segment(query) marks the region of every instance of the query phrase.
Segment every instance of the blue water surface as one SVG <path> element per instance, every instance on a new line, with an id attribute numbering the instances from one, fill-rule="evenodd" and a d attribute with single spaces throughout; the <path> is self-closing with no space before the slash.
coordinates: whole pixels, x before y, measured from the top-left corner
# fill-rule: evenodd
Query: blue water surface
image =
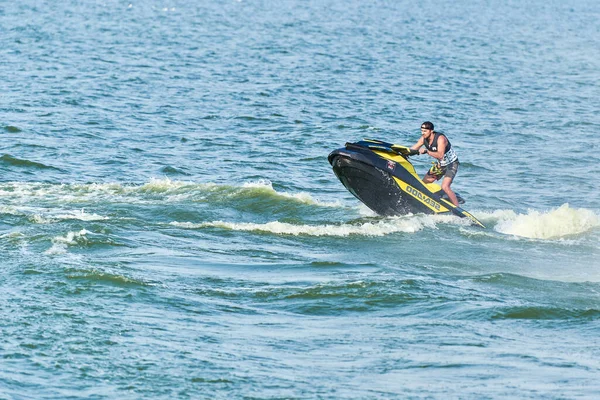
<path id="1" fill-rule="evenodd" d="M 354 398 L 594 398 L 600 396 L 600 346 L 600 221 L 599 144 L 600 6 L 596 1 L 408 1 L 203 1 L 26 1 L 0 4 L 0 73 L 0 255 L 0 398 L 164 398 L 331 399 Z M 465 207 L 488 226 L 483 230 L 455 217 L 412 215 L 385 218 L 376 216 L 347 192 L 332 172 L 326 155 L 346 142 L 369 137 L 406 145 L 416 143 L 425 119 L 447 134 L 462 163 L 453 187 L 467 199 Z M 412 158 L 420 175 L 427 170 L 431 158 Z"/>

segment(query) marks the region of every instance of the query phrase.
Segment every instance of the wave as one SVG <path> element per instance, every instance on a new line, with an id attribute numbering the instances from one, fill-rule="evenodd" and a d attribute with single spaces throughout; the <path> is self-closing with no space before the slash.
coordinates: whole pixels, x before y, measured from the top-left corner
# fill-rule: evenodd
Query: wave
<path id="1" fill-rule="evenodd" d="M 108 271 L 103 271 L 95 269 L 77 268 L 70 268 L 65 270 L 67 279 L 78 280 L 82 280 L 91 281 L 95 283 L 100 283 L 113 285 L 122 287 L 133 286 L 150 286 L 153 284 L 148 281 L 125 276 L 121 274 Z"/>
<path id="2" fill-rule="evenodd" d="M 591 308 L 587 309 L 582 309 L 574 308 L 572 309 L 560 307 L 546 306 L 518 306 L 514 307 L 505 307 L 494 311 L 490 316 L 491 320 L 500 319 L 517 319 L 540 320 L 563 320 L 584 319 L 595 320 L 600 317 L 600 310 Z"/>
<path id="3" fill-rule="evenodd" d="M 396 233 L 414 233 L 426 228 L 435 228 L 437 223 L 459 222 L 458 217 L 448 216 L 419 216 L 412 215 L 400 217 L 392 217 L 373 222 L 330 224 L 315 225 L 301 224 L 294 224 L 276 221 L 264 223 L 241 223 L 218 221 L 199 223 L 171 221 L 171 225 L 187 229 L 217 228 L 235 231 L 246 231 L 298 236 L 302 235 L 311 236 L 331 236 L 336 237 L 359 236 L 383 236 Z"/>
<path id="4" fill-rule="evenodd" d="M 56 236 L 51 239 L 52 245 L 49 249 L 45 251 L 45 255 L 57 255 L 66 254 L 68 251 L 68 247 L 86 247 L 88 248 L 96 246 L 107 247 L 105 246 L 114 247 L 120 247 L 128 245 L 121 240 L 118 241 L 111 237 L 109 237 L 103 234 L 95 234 L 85 229 L 78 231 L 71 231 L 63 236 Z"/>
<path id="5" fill-rule="evenodd" d="M 311 315 L 338 315 L 349 312 L 362 312 L 384 308 L 394 307 L 427 300 L 427 290 L 434 291 L 428 281 L 409 278 L 398 280 L 394 279 L 374 280 L 352 280 L 332 281 L 306 284 L 297 282 L 280 285 L 270 285 L 266 287 L 262 284 L 240 281 L 233 285 L 229 282 L 224 288 L 221 281 L 207 281 L 200 285 L 192 288 L 194 293 L 213 298 L 231 301 L 238 305 L 240 301 L 250 299 L 282 308 L 288 312 Z"/>
<path id="6" fill-rule="evenodd" d="M 237 275 L 234 279 L 209 278 L 196 285 L 184 288 L 196 294 L 237 304 L 249 301 L 267 303 L 290 312 L 308 315 L 338 315 L 357 312 L 368 312 L 389 308 L 397 315 L 420 316 L 430 320 L 442 321 L 447 320 L 486 321 L 520 319 L 527 320 L 559 320 L 575 322 L 586 320 L 598 320 L 600 316 L 598 305 L 597 283 L 573 283 L 536 279 L 514 274 L 497 273 L 468 277 L 458 277 L 448 280 L 439 275 L 399 275 L 380 273 L 367 277 L 363 274 L 359 277 L 344 274 L 344 278 L 314 282 L 293 280 L 282 284 L 266 285 L 260 282 L 242 280 Z"/>
<path id="7" fill-rule="evenodd" d="M 50 209 L 46 208 L 41 208 L 22 206 L 0 206 L 0 214 L 3 214 L 17 216 L 25 216 L 30 221 L 37 224 L 45 224 L 68 220 L 78 220 L 87 222 L 94 221 L 102 221 L 109 220 L 109 217 L 87 212 L 83 208 L 78 210 L 59 210 L 55 208 Z"/>
<path id="8" fill-rule="evenodd" d="M 144 184 L 104 183 L 61 184 L 18 182 L 0 183 L 0 199 L 3 203 L 0 213 L 17 215 L 24 214 L 34 223 L 49 223 L 61 220 L 101 221 L 109 218 L 97 214 L 74 211 L 65 208 L 64 204 L 77 204 L 77 208 L 93 208 L 98 204 L 105 206 L 115 203 L 144 204 L 201 203 L 259 213 L 274 215 L 284 212 L 289 215 L 290 209 L 307 206 L 344 210 L 349 208 L 338 200 L 323 202 L 307 192 L 291 192 L 275 189 L 269 180 L 251 181 L 237 185 L 210 183 L 200 183 L 163 178 L 150 180 Z M 379 236 L 400 232 L 411 233 L 443 223 L 461 226 L 461 230 L 469 235 L 489 235 L 495 232 L 515 238 L 524 238 L 545 240 L 566 239 L 590 232 L 600 227 L 600 216 L 592 210 L 572 208 L 567 204 L 548 211 L 529 210 L 525 215 L 508 209 L 473 213 L 492 229 L 486 230 L 471 229 L 468 220 L 449 215 L 409 215 L 398 217 L 378 218 L 376 222 L 347 222 L 337 223 L 293 224 L 276 220 L 265 223 L 246 223 L 217 220 L 210 222 L 174 222 L 182 227 L 194 229 L 212 227 L 241 231 L 251 231 L 290 235 L 329 236 L 348 236 L 352 235 Z M 356 203 L 352 214 L 367 217 L 376 217 L 373 212 L 360 203 Z M 40 202 L 44 203 L 44 208 L 36 207 Z M 309 214 L 315 216 L 314 207 Z"/>
<path id="9" fill-rule="evenodd" d="M 267 180 L 263 180 L 247 182 L 237 186 L 233 185 L 209 183 L 199 183 L 175 180 L 165 179 L 152 179 L 148 182 L 140 185 L 120 183 L 55 184 L 22 182 L 0 183 L 0 197 L 17 202 L 27 201 L 33 199 L 53 200 L 64 202 L 79 202 L 105 200 L 110 202 L 115 201 L 121 201 L 128 197 L 142 197 L 144 201 L 160 201 L 169 202 L 188 201 L 221 202 L 228 200 L 243 200 L 256 198 L 259 202 L 264 200 L 279 201 L 291 201 L 299 204 L 314 205 L 322 207 L 343 207 L 339 201 L 324 202 L 315 198 L 310 194 L 305 192 L 291 193 L 274 189 L 272 183 Z"/>
<path id="10" fill-rule="evenodd" d="M 161 171 L 162 172 L 168 175 L 187 175 L 189 176 L 190 174 L 181 169 L 171 166 L 166 166 L 162 168 Z"/>
<path id="11" fill-rule="evenodd" d="M 29 217 L 32 222 L 40 224 L 55 223 L 53 222 L 68 220 L 78 220 L 87 222 L 94 221 L 100 221 L 107 220 L 110 218 L 93 213 L 86 213 L 83 208 L 80 210 L 72 211 L 68 211 L 62 214 L 52 214 L 44 216 L 37 213 L 34 214 Z"/>
<path id="12" fill-rule="evenodd" d="M 15 126 L 9 125 L 8 125 L 4 127 L 4 129 L 5 131 L 11 133 L 18 133 L 22 131 L 21 129 Z"/>
<path id="13" fill-rule="evenodd" d="M 70 246 L 87 243 L 88 239 L 87 240 L 86 236 L 89 232 L 83 229 L 78 232 L 69 232 L 64 236 L 58 236 L 52 239 L 53 244 L 51 248 L 46 251 L 45 254 L 50 255 L 56 255 L 65 254 L 67 251 L 67 246 Z"/>
<path id="14" fill-rule="evenodd" d="M 8 154 L 5 154 L 0 157 L 0 161 L 5 164 L 12 166 L 19 167 L 24 167 L 40 169 L 51 169 L 60 171 L 60 169 L 52 166 L 46 165 L 42 163 L 31 161 L 26 159 L 22 159 L 12 156 Z"/>
<path id="15" fill-rule="evenodd" d="M 259 181 L 244 183 L 241 189 L 235 189 L 237 193 L 242 195 L 253 194 L 260 194 L 276 198 L 290 200 L 309 205 L 314 205 L 326 207 L 341 207 L 341 203 L 337 202 L 329 203 L 318 200 L 308 193 L 304 192 L 293 193 L 283 192 L 279 192 L 273 188 L 272 183 L 267 180 L 259 180 Z"/>
<path id="16" fill-rule="evenodd" d="M 525 214 L 518 214 L 511 210 L 497 210 L 491 213 L 478 213 L 478 216 L 484 221 L 495 221 L 494 230 L 500 233 L 521 237 L 535 239 L 558 239 L 571 237 L 592 231 L 600 226 L 600 217 L 593 210 L 572 208 L 567 204 L 563 204 L 562 206 L 545 212 L 530 210 Z"/>
<path id="17" fill-rule="evenodd" d="M 411 214 L 404 216 L 381 218 L 376 221 L 360 222 L 349 222 L 337 224 L 295 224 L 277 221 L 262 223 L 230 222 L 220 220 L 200 223 L 175 221 L 170 224 L 187 229 L 193 229 L 216 228 L 237 231 L 259 232 L 285 235 L 330 236 L 344 237 L 351 236 L 381 236 L 397 233 L 414 233 L 427 228 L 435 229 L 440 224 L 460 226 L 462 232 L 467 232 L 470 236 L 485 235 L 491 235 L 489 230 L 473 229 L 468 220 L 450 215 L 436 215 Z M 584 234 L 592 231 L 600 226 L 600 217 L 592 211 L 587 209 L 574 209 L 565 204 L 561 207 L 545 212 L 531 210 L 526 214 L 518 214 L 511 210 L 499 210 L 489 213 L 482 212 L 477 214 L 487 225 L 492 227 L 493 231 L 514 237 L 545 240 L 554 239 L 565 239 Z"/>
<path id="18" fill-rule="evenodd" d="M 270 180 L 249 181 L 238 186 L 233 185 L 209 183 L 198 183 L 179 181 L 173 181 L 169 179 L 154 179 L 139 187 L 125 187 L 124 190 L 129 193 L 163 194 L 167 201 L 177 201 L 188 200 L 215 203 L 222 203 L 229 200 L 250 200 L 255 199 L 257 203 L 264 207 L 265 202 L 282 201 L 286 202 L 291 201 L 297 204 L 313 205 L 323 207 L 342 207 L 341 202 L 324 202 L 314 198 L 311 194 L 304 192 L 293 193 L 275 190 Z"/>

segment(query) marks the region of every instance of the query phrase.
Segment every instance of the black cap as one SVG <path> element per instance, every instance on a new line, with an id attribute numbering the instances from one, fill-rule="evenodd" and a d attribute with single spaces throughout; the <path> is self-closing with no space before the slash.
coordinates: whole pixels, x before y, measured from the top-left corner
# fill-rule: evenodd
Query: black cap
<path id="1" fill-rule="evenodd" d="M 432 122 L 426 121 L 421 124 L 421 128 L 430 130 L 434 130 L 434 126 Z"/>

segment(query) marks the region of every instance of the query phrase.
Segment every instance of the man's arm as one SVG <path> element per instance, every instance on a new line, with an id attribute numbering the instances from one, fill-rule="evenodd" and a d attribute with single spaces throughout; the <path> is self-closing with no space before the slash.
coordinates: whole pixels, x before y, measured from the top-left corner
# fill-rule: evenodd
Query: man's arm
<path id="1" fill-rule="evenodd" d="M 411 147 L 410 148 L 410 149 L 415 150 L 417 150 L 422 147 L 424 143 L 424 139 L 421 137 L 417 142 L 416 144 Z"/>

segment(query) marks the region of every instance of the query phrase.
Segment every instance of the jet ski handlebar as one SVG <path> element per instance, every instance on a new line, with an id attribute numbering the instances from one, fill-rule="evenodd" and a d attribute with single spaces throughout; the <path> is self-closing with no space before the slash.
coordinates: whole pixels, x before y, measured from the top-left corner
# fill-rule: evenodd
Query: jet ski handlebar
<path id="1" fill-rule="evenodd" d="M 345 147 L 349 149 L 353 149 L 367 148 L 371 150 L 375 150 L 380 151 L 398 154 L 404 157 L 412 156 L 419 154 L 418 150 L 414 150 L 406 146 L 400 145 L 379 141 L 378 140 L 367 139 L 354 143 L 346 143 Z"/>
<path id="2" fill-rule="evenodd" d="M 392 144 L 391 149 L 405 157 L 410 156 L 417 155 L 419 154 L 418 150 L 414 150 L 409 148 L 409 147 L 398 145 L 393 145 Z"/>

